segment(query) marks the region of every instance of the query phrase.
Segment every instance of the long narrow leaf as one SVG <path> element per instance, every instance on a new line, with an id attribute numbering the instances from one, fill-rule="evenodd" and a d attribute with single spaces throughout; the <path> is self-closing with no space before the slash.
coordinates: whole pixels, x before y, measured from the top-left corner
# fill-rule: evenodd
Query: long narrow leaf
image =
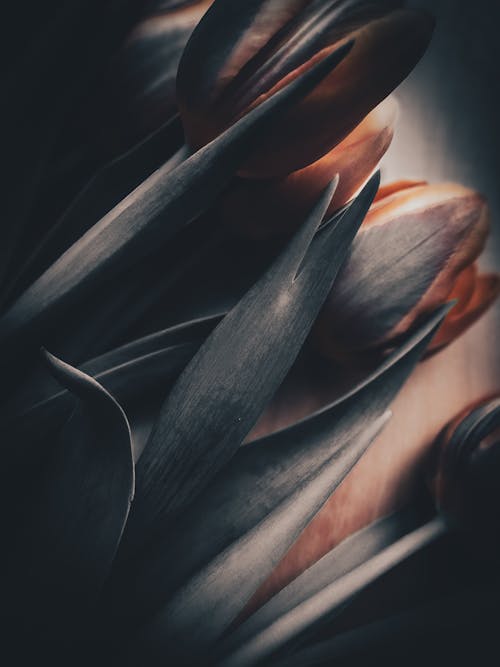
<path id="1" fill-rule="evenodd" d="M 326 226 L 310 245 L 334 191 L 334 186 L 328 188 L 302 227 L 279 258 L 214 331 L 185 370 L 167 399 L 137 467 L 138 493 L 127 529 L 130 544 L 143 542 L 144 536 L 171 519 L 206 486 L 209 480 L 233 455 L 281 383 L 300 350 L 375 194 L 378 184 L 377 174 L 336 224 Z"/>
<path id="2" fill-rule="evenodd" d="M 13 276 L 3 297 L 5 300 L 28 286 L 41 272 L 95 223 L 109 211 L 158 168 L 182 145 L 182 130 L 178 116 L 174 117 L 153 134 L 125 153 L 104 166 L 96 173 L 56 223 L 44 236 L 40 243 Z"/>
<path id="3" fill-rule="evenodd" d="M 253 614 L 227 638 L 220 650 L 221 653 L 232 653 L 242 644 L 303 602 L 317 594 L 324 588 L 374 556 L 392 543 L 417 527 L 418 523 L 415 510 L 408 508 L 375 522 L 346 539 L 333 549 L 284 588 Z"/>
<path id="4" fill-rule="evenodd" d="M 159 242 L 163 242 L 189 223 L 209 206 L 227 183 L 263 131 L 268 130 L 286 108 L 311 91 L 347 54 L 352 46 L 351 41 L 338 49 L 249 113 L 210 143 L 199 150 L 173 170 L 160 168 L 95 225 L 26 290 L 0 320 L 0 340 L 11 342 L 21 332 L 33 335 L 32 327 L 46 322 L 64 305 L 85 293 L 99 282 L 134 264 L 141 258 L 150 254 Z"/>

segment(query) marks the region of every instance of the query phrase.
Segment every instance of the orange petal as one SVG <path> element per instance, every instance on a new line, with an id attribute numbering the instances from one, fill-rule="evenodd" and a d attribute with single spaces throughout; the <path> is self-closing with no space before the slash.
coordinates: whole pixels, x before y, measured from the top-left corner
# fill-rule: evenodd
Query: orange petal
<path id="1" fill-rule="evenodd" d="M 448 299 L 462 272 L 473 263 L 485 244 L 489 227 L 488 210 L 484 199 L 474 191 L 454 184 L 419 186 L 405 189 L 382 199 L 370 208 L 368 215 L 368 223 L 364 224 L 355 239 L 348 259 L 342 268 L 334 286 L 321 311 L 314 329 L 313 340 L 323 355 L 352 365 L 353 359 L 362 364 L 385 353 L 399 337 L 408 333 L 415 324 Z M 458 282 L 457 289 L 467 278 L 463 276 Z"/>
<path id="2" fill-rule="evenodd" d="M 347 136 L 373 108 L 392 92 L 414 67 L 427 47 L 433 28 L 433 21 L 425 14 L 406 10 L 392 13 L 387 17 L 374 21 L 351 35 L 356 41 L 350 53 L 325 81 L 282 120 L 280 126 L 246 165 L 244 173 L 252 176 L 267 177 L 302 167 L 318 159 Z M 333 49 L 328 49 L 307 63 L 307 67 Z M 290 77 L 296 76 L 304 68 L 297 69 Z M 267 95 L 259 99 L 260 103 Z"/>
<path id="3" fill-rule="evenodd" d="M 449 250 L 433 282 L 417 303 L 388 335 L 389 339 L 405 333 L 422 317 L 447 300 L 461 272 L 477 258 L 483 249 L 489 232 L 489 212 L 484 198 L 473 190 L 456 184 L 445 183 L 410 188 L 383 199 L 373 206 L 365 221 L 365 225 L 383 225 L 393 220 L 407 216 L 410 220 L 417 216 L 436 216 L 436 223 L 446 226 L 450 233 Z"/>
<path id="4" fill-rule="evenodd" d="M 357 40 L 350 53 L 316 89 L 283 117 L 278 127 L 263 137 L 253 156 L 241 172 L 253 178 L 268 178 L 279 177 L 315 162 L 345 138 L 375 106 L 379 104 L 408 74 L 425 51 L 433 29 L 433 22 L 427 14 L 411 10 L 399 10 L 373 21 L 349 34 Z M 211 105 L 200 98 L 200 93 L 192 90 L 197 79 L 189 76 L 195 74 L 201 79 L 199 59 L 200 49 L 195 53 L 196 42 L 204 43 L 204 36 L 199 29 L 187 52 L 179 74 L 180 109 L 189 142 L 195 146 L 204 144 L 236 118 L 217 119 L 217 101 Z M 279 82 L 257 96 L 249 107 L 257 105 L 339 45 L 339 34 L 334 34 L 331 44 L 281 78 Z M 210 88 L 204 97 L 208 98 L 213 94 Z"/>
<path id="5" fill-rule="evenodd" d="M 414 180 L 405 179 L 390 183 L 383 185 L 381 185 L 373 202 L 378 202 L 380 200 L 404 190 L 415 187 L 426 185 L 428 181 L 420 180 Z"/>
<path id="6" fill-rule="evenodd" d="M 328 215 L 349 201 L 369 177 L 388 148 L 392 139 L 397 110 L 397 104 L 393 98 L 388 98 L 369 114 L 359 126 L 342 142 L 318 161 L 281 179 L 275 179 L 268 181 L 238 180 L 221 200 L 220 211 L 228 226 L 251 238 L 265 238 L 270 236 L 291 233 L 303 220 L 304 215 L 331 179 L 338 173 L 340 177 L 339 184 L 328 210 Z"/>
<path id="7" fill-rule="evenodd" d="M 479 319 L 488 309 L 494 302 L 500 293 L 500 274 L 483 274 L 478 277 L 475 283 L 475 289 L 465 308 L 459 308 L 460 302 L 456 306 L 450 313 L 439 329 L 429 348 L 429 352 L 434 352 L 446 346 L 463 333 Z"/>
<path id="8" fill-rule="evenodd" d="M 476 288 L 477 277 L 478 275 L 477 264 L 475 263 L 465 268 L 459 275 L 452 290 L 447 297 L 448 301 L 454 300 L 458 301 L 446 319 L 452 320 L 461 315 L 467 308 Z"/>

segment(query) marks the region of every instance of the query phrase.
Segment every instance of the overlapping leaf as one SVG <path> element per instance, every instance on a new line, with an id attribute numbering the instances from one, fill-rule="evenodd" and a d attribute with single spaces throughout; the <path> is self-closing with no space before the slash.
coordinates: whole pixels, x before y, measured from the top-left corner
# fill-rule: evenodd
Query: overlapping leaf
<path id="1" fill-rule="evenodd" d="M 168 389 L 169 383 L 173 383 L 209 333 L 223 316 L 213 316 L 196 321 L 181 324 L 134 341 L 82 364 L 80 370 L 92 376 L 122 403 L 130 403 L 143 397 L 155 388 Z M 40 378 L 39 382 L 32 383 L 15 395 L 2 408 L 3 456 L 20 461 L 32 460 L 46 451 L 42 443 L 47 434 L 55 432 L 57 426 L 63 422 L 73 405 L 71 393 L 62 389 L 49 378 Z"/>
<path id="2" fill-rule="evenodd" d="M 160 663 L 163 656 L 168 655 L 185 663 L 206 654 L 241 611 L 259 585 L 278 563 L 294 541 L 331 494 L 342 477 L 345 463 L 335 450 L 333 455 L 311 474 L 304 477 L 292 493 L 271 512 L 255 527 L 219 555 L 175 594 L 162 609 L 140 632 L 139 646 L 141 654 L 146 654 L 151 664 Z M 355 458 L 359 451 L 364 451 L 385 425 L 391 414 L 385 413 L 349 444 L 349 458 Z"/>
<path id="3" fill-rule="evenodd" d="M 227 183 L 264 128 L 272 125 L 282 111 L 316 86 L 346 55 L 353 43 L 347 43 L 246 116 L 173 170 L 167 164 L 154 173 L 97 223 L 72 246 L 20 296 L 0 320 L 0 339 L 13 343 L 20 333 L 32 336 L 36 327 L 46 323 L 65 306 L 85 294 L 93 287 L 124 269 L 129 268 L 151 252 L 159 242 L 164 242 L 204 211 Z"/>
<path id="4" fill-rule="evenodd" d="M 344 396 L 297 424 L 240 448 L 233 460 L 218 474 L 203 493 L 181 513 L 177 521 L 168 527 L 168 532 L 134 563 L 133 582 L 127 575 L 127 569 L 117 570 L 107 592 L 108 601 L 123 624 L 134 618 L 140 618 L 161 605 L 172 593 L 204 566 L 260 523 L 275 508 L 294 492 L 296 486 L 336 452 L 339 465 L 337 483 L 343 478 L 362 451 L 350 451 L 349 445 L 376 417 L 384 412 L 414 368 L 450 307 L 443 307 L 368 377 Z M 124 596 L 124 581 L 128 582 Z"/>
<path id="5" fill-rule="evenodd" d="M 267 272 L 230 312 L 207 340 L 180 377 L 164 404 L 155 427 L 137 467 L 138 493 L 126 534 L 130 543 L 141 544 L 145 536 L 173 517 L 206 486 L 209 480 L 233 455 L 282 381 L 299 352 L 375 194 L 378 184 L 378 174 L 373 177 L 353 204 L 334 224 L 326 225 L 311 244 L 335 188 L 328 188 L 303 226 Z"/>

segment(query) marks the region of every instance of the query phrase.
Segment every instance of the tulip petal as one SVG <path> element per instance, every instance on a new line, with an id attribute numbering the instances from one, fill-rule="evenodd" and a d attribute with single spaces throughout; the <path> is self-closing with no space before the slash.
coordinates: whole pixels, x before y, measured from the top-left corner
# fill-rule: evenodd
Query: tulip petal
<path id="1" fill-rule="evenodd" d="M 52 638 L 80 632 L 79 622 L 96 604 L 104 582 L 108 575 L 128 514 L 134 487 L 134 474 L 129 425 L 121 407 L 95 380 L 46 353 L 47 361 L 55 377 L 79 399 L 79 405 L 64 428 L 58 446 L 49 459 L 44 473 L 38 469 L 38 477 L 32 490 L 26 489 L 26 497 L 35 503 L 29 507 L 13 541 L 12 557 L 15 569 L 8 569 L 9 580 L 3 590 L 4 600 L 10 600 L 12 616 L 25 617 L 28 624 Z"/>
<path id="2" fill-rule="evenodd" d="M 484 246 L 489 226 L 485 201 L 476 193 L 460 186 L 444 184 L 411 188 L 381 200 L 372 207 L 353 245 L 351 253 L 319 318 L 315 329 L 316 341 L 324 354 L 338 358 L 349 358 L 382 348 L 410 329 L 424 314 L 446 300 L 462 270 L 473 262 Z"/>
<path id="3" fill-rule="evenodd" d="M 0 340 L 14 346 L 20 334 L 33 336 L 37 328 L 44 324 L 71 301 L 80 298 L 99 282 L 106 280 L 136 263 L 160 243 L 163 243 L 188 224 L 209 206 L 227 183 L 259 134 L 274 123 L 287 106 L 294 104 L 318 84 L 345 56 L 351 45 L 347 43 L 283 89 L 258 108 L 253 110 L 209 144 L 198 151 L 173 170 L 166 167 L 160 168 L 106 215 L 70 248 L 22 294 L 0 320 Z"/>
<path id="4" fill-rule="evenodd" d="M 414 187 L 419 187 L 427 185 L 427 182 L 422 180 L 403 180 L 405 179 L 389 183 L 381 186 L 378 191 L 374 201 L 374 204 L 381 200 L 385 198 L 396 194 L 404 190 Z"/>
<path id="5" fill-rule="evenodd" d="M 368 115 L 348 137 L 316 162 L 281 179 L 273 179 L 268 181 L 244 179 L 237 180 L 223 196 L 218 208 L 227 226 L 251 238 L 264 238 L 278 234 L 289 234 L 297 227 L 305 212 L 335 174 L 339 173 L 339 184 L 328 210 L 328 214 L 332 214 L 350 200 L 371 175 L 389 146 L 392 139 L 397 107 L 393 99 L 389 98 Z"/>
<path id="6" fill-rule="evenodd" d="M 221 314 L 182 324 L 139 339 L 82 364 L 80 370 L 92 376 L 121 403 L 134 403 L 140 401 L 154 389 L 164 388 L 174 383 L 180 373 L 196 352 L 208 334 L 223 319 Z M 40 385 L 29 386 L 27 391 L 17 393 L 2 409 L 2 431 L 4 443 L 15 442 L 15 451 L 9 450 L 6 446 L 2 447 L 2 458 L 12 457 L 17 461 L 33 460 L 47 453 L 41 443 L 68 415 L 73 405 L 70 393 L 66 390 L 61 391 L 56 383 L 44 382 Z M 134 460 L 140 456 L 134 441 Z"/>

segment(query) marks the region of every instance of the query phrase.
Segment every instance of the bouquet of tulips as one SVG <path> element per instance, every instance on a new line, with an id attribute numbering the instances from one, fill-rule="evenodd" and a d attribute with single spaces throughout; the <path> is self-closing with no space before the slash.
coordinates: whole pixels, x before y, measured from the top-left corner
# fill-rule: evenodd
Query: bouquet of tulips
<path id="1" fill-rule="evenodd" d="M 500 424 L 498 397 L 479 402 L 454 419 L 429 452 L 429 488 L 433 499 L 379 520 L 331 548 L 329 500 L 390 419 L 393 400 L 420 360 L 445 348 L 485 312 L 500 292 L 500 276 L 480 273 L 477 264 L 489 232 L 488 206 L 483 196 L 460 184 L 402 180 L 381 185 L 378 167 L 395 133 L 397 103 L 391 94 L 417 64 L 432 37 L 433 18 L 393 0 L 197 0 L 141 2 L 65 2 L 31 29 L 31 49 L 12 62 L 9 149 L 20 167 L 7 182 L 0 290 L 0 338 L 4 387 L 0 409 L 4 474 L 2 513 L 7 546 L 2 550 L 2 627 L 13 664 L 67 664 L 200 665 L 329 664 L 336 658 L 349 659 L 371 640 L 364 627 L 342 635 L 333 622 L 372 583 L 457 530 L 486 532 L 474 517 L 498 517 L 498 447 L 493 437 Z M 473 600 L 486 616 L 491 611 L 491 599 L 479 590 Z M 385 625 L 389 642 L 400 627 L 399 616 Z M 346 501 L 370 505 L 361 488 Z M 409 627 L 420 626 L 425 612 L 413 610 Z M 36 104 L 38 123 L 30 122 L 30 104 Z"/>

